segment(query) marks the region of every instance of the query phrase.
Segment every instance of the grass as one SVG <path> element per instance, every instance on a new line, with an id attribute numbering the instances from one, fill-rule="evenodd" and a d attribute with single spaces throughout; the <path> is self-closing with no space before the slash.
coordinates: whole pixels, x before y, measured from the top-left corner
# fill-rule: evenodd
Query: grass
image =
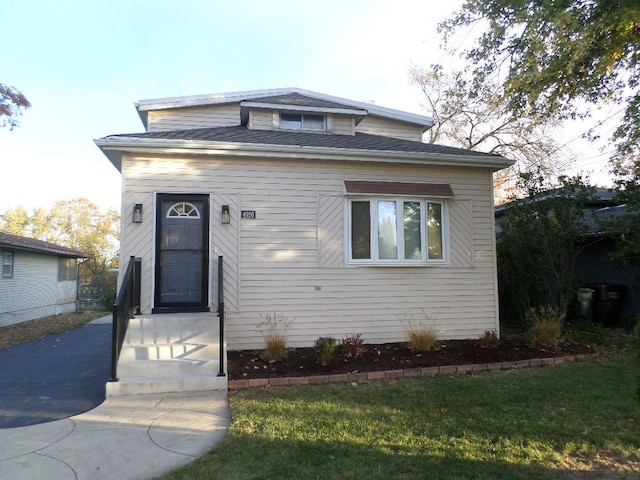
<path id="1" fill-rule="evenodd" d="M 422 378 L 349 385 L 305 386 L 247 390 L 229 394 L 233 421 L 227 436 L 216 449 L 190 464 L 161 478 L 165 480 L 232 479 L 430 479 L 613 479 L 634 478 L 640 468 L 640 408 L 634 395 L 636 367 L 628 351 L 598 360 L 538 369 L 492 372 L 468 376 Z"/>

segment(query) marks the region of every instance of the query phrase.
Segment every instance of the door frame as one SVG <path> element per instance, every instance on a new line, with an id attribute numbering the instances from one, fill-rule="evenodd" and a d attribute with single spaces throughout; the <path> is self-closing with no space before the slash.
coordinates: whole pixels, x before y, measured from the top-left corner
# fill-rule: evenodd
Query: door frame
<path id="1" fill-rule="evenodd" d="M 151 313 L 194 312 L 210 312 L 210 306 L 209 278 L 210 266 L 210 194 L 166 193 L 157 193 L 155 201 L 156 215 L 156 220 L 154 228 L 155 245 L 154 262 L 154 290 L 153 294 L 154 304 Z M 160 260 L 162 249 L 161 235 L 164 218 L 162 205 L 164 201 L 189 202 L 194 200 L 201 201 L 203 206 L 201 214 L 203 243 L 202 251 L 203 259 L 201 278 L 201 300 L 197 302 L 187 302 L 162 305 L 161 300 L 161 267 Z"/>

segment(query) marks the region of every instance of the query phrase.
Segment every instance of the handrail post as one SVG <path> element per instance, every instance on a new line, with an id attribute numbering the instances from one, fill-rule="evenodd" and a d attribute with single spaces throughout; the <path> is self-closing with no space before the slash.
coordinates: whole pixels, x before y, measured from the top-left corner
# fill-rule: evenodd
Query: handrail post
<path id="1" fill-rule="evenodd" d="M 111 360 L 111 367 L 110 382 L 118 382 L 117 374 L 118 350 L 119 327 L 118 316 L 117 309 L 118 311 L 117 305 L 114 304 L 112 308 L 112 337 Z"/>
<path id="2" fill-rule="evenodd" d="M 218 256 L 218 304 L 219 326 L 219 370 L 218 377 L 222 377 L 226 376 L 224 369 L 224 359 L 225 355 L 224 348 L 224 325 L 225 321 L 224 300 L 223 275 L 223 256 Z"/>

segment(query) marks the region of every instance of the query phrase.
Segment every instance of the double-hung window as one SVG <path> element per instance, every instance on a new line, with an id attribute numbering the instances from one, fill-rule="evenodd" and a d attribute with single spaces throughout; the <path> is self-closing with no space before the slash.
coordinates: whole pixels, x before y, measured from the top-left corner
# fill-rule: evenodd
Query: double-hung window
<path id="1" fill-rule="evenodd" d="M 2 252 L 2 278 L 13 278 L 14 262 L 14 256 L 13 252 L 8 252 L 4 251 L 6 252 Z"/>
<path id="2" fill-rule="evenodd" d="M 345 181 L 348 206 L 348 263 L 368 265 L 412 265 L 443 264 L 448 261 L 448 222 L 446 198 L 454 196 L 448 184 L 353 181 Z"/>

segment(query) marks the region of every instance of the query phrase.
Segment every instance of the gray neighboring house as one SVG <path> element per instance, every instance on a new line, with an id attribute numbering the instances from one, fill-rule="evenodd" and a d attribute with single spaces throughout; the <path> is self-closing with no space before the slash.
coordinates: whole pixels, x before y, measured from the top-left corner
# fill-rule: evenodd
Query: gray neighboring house
<path id="1" fill-rule="evenodd" d="M 19 323 L 47 316 L 77 311 L 78 259 L 91 257 L 85 253 L 58 245 L 30 238 L 0 232 L 0 256 L 2 263 L 2 274 L 0 278 L 0 327 Z"/>
<path id="2" fill-rule="evenodd" d="M 606 324 L 611 323 L 616 316 L 620 314 L 630 317 L 640 314 L 640 299 L 633 287 L 633 280 L 618 266 L 609 261 L 609 256 L 613 251 L 618 240 L 607 231 L 603 225 L 621 215 L 626 213 L 627 206 L 615 200 L 615 191 L 605 188 L 597 188 L 591 201 L 586 204 L 587 214 L 588 230 L 584 238 L 584 244 L 576 259 L 575 270 L 578 280 L 575 288 L 586 287 L 594 290 L 592 314 L 596 320 Z M 502 219 L 512 202 L 495 207 L 496 233 L 500 232 Z M 542 200 L 554 195 L 557 190 L 542 193 L 540 199 Z"/>

